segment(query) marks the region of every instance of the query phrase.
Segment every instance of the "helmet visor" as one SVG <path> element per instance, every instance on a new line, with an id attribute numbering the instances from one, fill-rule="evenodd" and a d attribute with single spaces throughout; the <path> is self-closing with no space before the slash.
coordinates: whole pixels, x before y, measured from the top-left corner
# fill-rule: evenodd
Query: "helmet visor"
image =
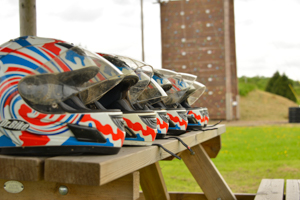
<path id="1" fill-rule="evenodd" d="M 152 78 L 150 83 L 147 87 L 142 93 L 139 97 L 138 99 L 138 103 L 142 105 L 148 103 L 151 105 L 156 103 L 164 99 L 165 98 L 167 98 L 167 94 L 166 93 L 160 85 Z"/>
<path id="2" fill-rule="evenodd" d="M 174 77 L 169 79 L 172 84 L 172 88 L 171 89 L 167 91 L 168 97 L 163 100 L 166 105 L 171 105 L 177 103 L 179 103 L 184 96 L 186 92 L 187 92 L 189 88 L 184 86 L 184 87 L 182 86 L 186 83 L 182 80 L 181 75 L 179 75 L 179 74 Z"/>
<path id="3" fill-rule="evenodd" d="M 187 83 L 187 87 L 191 86 L 196 81 L 197 77 L 196 75 L 185 73 L 179 73 L 184 81 Z"/>
<path id="4" fill-rule="evenodd" d="M 98 54 L 102 56 L 117 67 L 117 68 L 125 74 L 134 74 L 138 76 L 138 82 L 131 86 L 128 93 L 128 100 L 132 103 L 136 103 L 138 98 L 148 85 L 149 85 L 151 77 L 153 76 L 153 69 L 151 66 L 144 63 L 128 57 L 110 54 L 100 53 Z"/>
<path id="5" fill-rule="evenodd" d="M 152 68 L 151 68 L 148 66 L 143 66 L 136 69 L 135 68 L 135 73 L 138 75 L 139 79 L 139 81 L 129 89 L 128 96 L 129 101 L 134 104 L 135 103 L 137 103 L 138 99 L 143 92 L 148 86 L 151 80 L 152 75 L 153 73 Z"/>
<path id="6" fill-rule="evenodd" d="M 112 64 L 122 72 L 123 74 L 128 75 L 133 75 L 135 74 L 134 70 L 138 67 L 132 67 L 133 64 L 129 62 L 126 60 L 122 59 L 123 57 L 111 54 L 100 53 L 96 53 L 99 55 L 104 58 Z M 136 66 L 135 63 L 134 66 Z"/>
<path id="7" fill-rule="evenodd" d="M 193 86 L 195 89 L 195 90 L 187 99 L 187 100 L 189 104 L 190 105 L 194 104 L 200 97 L 205 91 L 206 90 L 206 86 L 202 84 L 199 82 L 195 81 L 193 84 Z"/>
<path id="8" fill-rule="evenodd" d="M 189 84 L 186 83 L 183 79 L 181 75 L 173 71 L 165 69 L 157 69 L 157 71 L 165 77 L 171 82 L 172 86 L 173 87 L 166 92 L 168 96 L 169 97 L 164 98 L 163 101 L 166 105 L 171 105 L 177 103 L 179 103 L 189 89 Z"/>
<path id="9" fill-rule="evenodd" d="M 167 91 L 172 88 L 172 83 L 167 79 L 169 78 L 157 70 L 154 70 L 154 74 L 153 79 L 165 90 L 163 91 Z M 169 76 L 170 77 L 174 77 L 176 75 L 175 71 L 174 74 Z"/>
<path id="10" fill-rule="evenodd" d="M 120 82 L 124 78 L 124 74 L 110 63 L 96 54 L 84 49 L 77 47 L 72 47 L 58 56 L 54 57 L 39 68 L 36 69 L 36 75 L 30 75 L 25 77 L 19 82 L 18 89 L 21 96 L 33 104 L 48 105 L 56 104 L 69 98 L 70 96 L 78 94 L 85 105 L 99 99 L 106 93 Z"/>

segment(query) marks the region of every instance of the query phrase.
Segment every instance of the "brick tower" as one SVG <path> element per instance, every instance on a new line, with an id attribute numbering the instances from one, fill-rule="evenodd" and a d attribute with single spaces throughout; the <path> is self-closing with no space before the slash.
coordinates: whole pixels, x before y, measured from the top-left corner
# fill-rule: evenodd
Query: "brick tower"
<path id="1" fill-rule="evenodd" d="M 214 119 L 222 119 L 231 120 L 239 118 L 239 100 L 237 82 L 235 43 L 234 14 L 234 7 L 233 0 L 171 0 L 167 2 L 161 2 L 161 26 L 162 48 L 162 67 L 167 69 L 194 74 L 198 76 L 197 80 L 206 86 L 207 90 L 194 106 L 207 107 L 211 118 Z"/>

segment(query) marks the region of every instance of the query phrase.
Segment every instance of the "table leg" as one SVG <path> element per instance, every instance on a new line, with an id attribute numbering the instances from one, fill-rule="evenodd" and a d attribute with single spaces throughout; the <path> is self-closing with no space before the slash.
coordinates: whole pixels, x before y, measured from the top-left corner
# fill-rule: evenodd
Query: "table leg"
<path id="1" fill-rule="evenodd" d="M 210 159 L 202 145 L 201 144 L 193 147 L 192 148 L 196 155 L 191 155 L 189 151 L 185 150 L 181 155 L 181 157 L 190 171 L 200 187 L 201 187 L 208 200 L 236 200 L 236 198 L 223 178 L 213 163 Z"/>
<path id="2" fill-rule="evenodd" d="M 146 200 L 154 200 L 152 199 L 159 200 L 170 200 L 170 197 L 167 190 L 163 177 L 160 167 L 158 162 L 155 163 L 150 165 L 139 170 L 140 174 L 140 182 L 143 192 L 144 196 Z"/>
<path id="3" fill-rule="evenodd" d="M 221 148 L 221 136 L 216 136 L 218 137 L 215 137 L 200 144 L 202 145 L 202 146 L 205 150 L 207 154 L 210 158 L 216 158 Z"/>

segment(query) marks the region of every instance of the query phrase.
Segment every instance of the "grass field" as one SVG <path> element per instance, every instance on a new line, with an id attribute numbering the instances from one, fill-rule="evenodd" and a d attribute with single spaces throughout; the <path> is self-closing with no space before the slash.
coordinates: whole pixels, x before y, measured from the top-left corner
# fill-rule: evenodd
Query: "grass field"
<path id="1" fill-rule="evenodd" d="M 213 161 L 229 186 L 234 193 L 256 193 L 261 179 L 266 178 L 300 179 L 300 125 L 288 125 L 275 126 L 241 127 L 227 127 L 226 133 L 222 134 L 222 148 L 218 156 Z M 182 160 L 175 160 L 171 161 L 160 161 L 160 165 L 167 185 L 168 191 L 200 192 L 201 190 L 188 170 L 185 166 Z"/>

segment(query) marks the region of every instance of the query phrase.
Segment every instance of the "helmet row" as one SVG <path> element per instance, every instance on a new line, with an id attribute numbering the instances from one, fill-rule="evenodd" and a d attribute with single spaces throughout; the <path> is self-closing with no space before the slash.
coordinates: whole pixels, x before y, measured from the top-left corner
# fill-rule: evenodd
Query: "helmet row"
<path id="1" fill-rule="evenodd" d="M 0 45 L 0 154 L 40 155 L 58 155 L 80 153 L 117 154 L 123 145 L 151 145 L 155 138 L 162 138 L 168 134 L 181 134 L 189 130 L 199 130 L 207 124 L 208 118 L 207 108 L 192 108 L 191 106 L 204 92 L 205 86 L 196 81 L 196 76 L 163 69 L 155 69 L 143 62 L 123 56 L 92 52 L 61 40 L 31 36 L 23 36 Z"/>

